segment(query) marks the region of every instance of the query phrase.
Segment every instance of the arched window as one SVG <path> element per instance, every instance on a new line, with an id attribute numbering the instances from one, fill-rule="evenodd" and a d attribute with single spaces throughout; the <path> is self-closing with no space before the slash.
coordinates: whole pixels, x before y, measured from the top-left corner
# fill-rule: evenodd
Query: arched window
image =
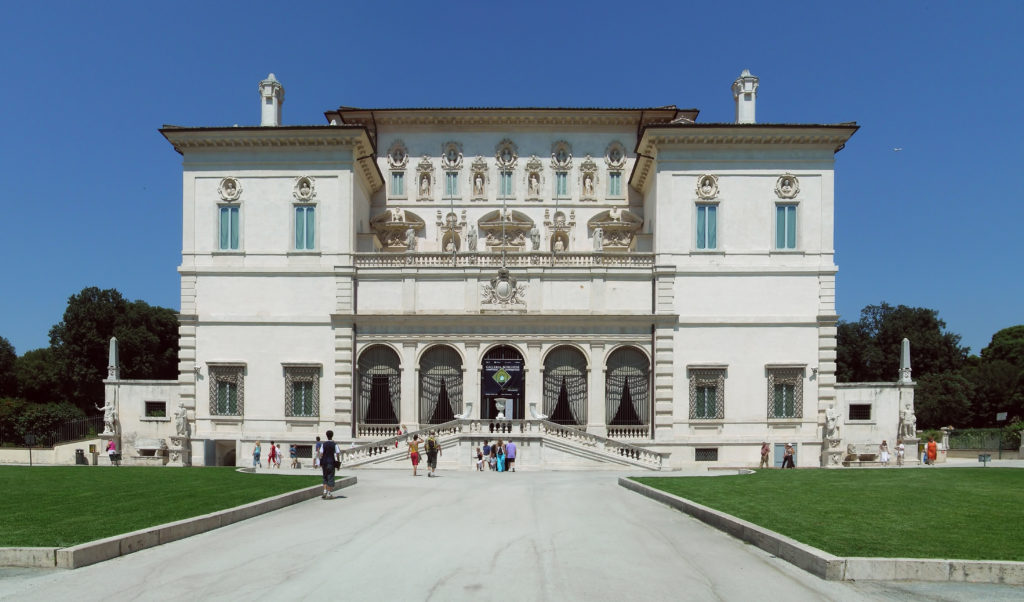
<path id="1" fill-rule="evenodd" d="M 587 391 L 587 368 L 586 359 L 580 351 L 570 346 L 559 346 L 550 352 L 545 359 L 544 368 L 544 384 L 543 413 L 547 414 L 552 422 L 571 425 L 586 425 Z"/>
<path id="2" fill-rule="evenodd" d="M 463 410 L 463 374 L 461 358 L 454 348 L 447 345 L 435 345 L 425 352 L 420 361 L 420 395 L 419 408 L 420 422 L 427 424 L 439 424 L 453 420 L 456 414 L 461 414 Z"/>
<path id="3" fill-rule="evenodd" d="M 399 421 L 401 393 L 400 380 L 400 362 L 397 353 L 386 345 L 374 345 L 367 348 L 360 354 L 357 369 L 359 391 L 358 408 L 360 421 L 365 424 L 382 424 L 397 425 Z"/>
<path id="4" fill-rule="evenodd" d="M 606 377 L 606 410 L 608 425 L 649 425 L 650 417 L 649 388 L 649 363 L 647 357 L 639 350 L 633 347 L 624 347 L 616 350 L 608 357 Z"/>

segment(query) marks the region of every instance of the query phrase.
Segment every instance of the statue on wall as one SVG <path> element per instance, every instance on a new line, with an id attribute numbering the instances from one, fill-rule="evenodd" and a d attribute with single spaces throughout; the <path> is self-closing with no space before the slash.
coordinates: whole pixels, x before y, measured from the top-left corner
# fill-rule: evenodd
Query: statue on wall
<path id="1" fill-rule="evenodd" d="M 556 237 L 553 246 L 553 251 L 558 252 L 564 251 L 564 243 L 562 237 L 558 236 L 560 237 Z"/>
<path id="2" fill-rule="evenodd" d="M 603 229 L 599 227 L 594 229 L 593 240 L 593 247 L 594 251 L 603 251 Z"/>
<path id="3" fill-rule="evenodd" d="M 116 433 L 116 429 L 117 415 L 113 400 L 109 399 L 105 401 L 105 406 L 94 406 L 98 411 L 103 411 L 103 416 L 104 428 L 103 435 L 112 435 Z"/>
<path id="4" fill-rule="evenodd" d="M 839 439 L 840 435 L 839 424 L 840 412 L 832 407 L 830 406 L 825 413 L 826 422 L 825 429 L 825 435 L 826 439 Z"/>
<path id="5" fill-rule="evenodd" d="M 415 229 L 411 227 L 406 229 L 406 242 L 407 250 L 412 251 L 416 251 L 416 236 Z"/>
<path id="6" fill-rule="evenodd" d="M 477 196 L 482 196 L 484 192 L 484 186 L 483 177 L 481 173 L 476 173 L 474 179 L 473 190 L 473 194 Z"/>
<path id="7" fill-rule="evenodd" d="M 905 438 L 916 438 L 916 417 L 913 412 L 912 406 L 908 403 L 905 407 L 906 409 L 900 412 L 900 435 Z"/>
<path id="8" fill-rule="evenodd" d="M 177 436 L 187 436 L 188 425 L 187 420 L 187 412 L 183 403 L 179 401 L 178 408 L 175 414 L 175 423 Z"/>
<path id="9" fill-rule="evenodd" d="M 537 173 L 531 173 L 529 177 L 528 194 L 531 196 L 540 196 L 540 188 L 539 177 Z"/>
<path id="10" fill-rule="evenodd" d="M 533 226 L 530 230 L 529 234 L 533 250 L 539 250 L 540 246 L 540 240 L 541 238 L 540 233 L 537 227 Z"/>
<path id="11" fill-rule="evenodd" d="M 467 236 L 469 251 L 476 251 L 477 249 L 478 236 L 477 231 L 474 225 L 470 225 L 468 231 Z"/>

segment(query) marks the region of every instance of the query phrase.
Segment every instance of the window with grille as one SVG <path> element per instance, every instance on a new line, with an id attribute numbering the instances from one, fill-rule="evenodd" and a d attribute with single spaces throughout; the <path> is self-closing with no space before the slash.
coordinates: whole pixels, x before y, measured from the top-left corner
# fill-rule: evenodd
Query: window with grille
<path id="1" fill-rule="evenodd" d="M 162 401 L 145 401 L 145 417 L 149 418 L 166 417 L 166 402 Z"/>
<path id="2" fill-rule="evenodd" d="M 702 462 L 709 462 L 718 461 L 718 448 L 695 448 L 695 461 Z"/>
<path id="3" fill-rule="evenodd" d="M 768 370 L 768 418 L 802 418 L 803 390 L 803 368 L 776 368 Z"/>
<path id="4" fill-rule="evenodd" d="M 319 415 L 319 387 L 320 365 L 310 365 L 306 366 L 285 366 L 285 415 L 291 417 L 315 417 Z"/>
<path id="5" fill-rule="evenodd" d="M 216 416 L 241 416 L 244 408 L 244 365 L 209 365 L 210 394 L 210 414 Z"/>
<path id="6" fill-rule="evenodd" d="M 690 419 L 724 419 L 724 390 L 725 368 L 695 368 L 689 370 L 690 382 Z"/>
<path id="7" fill-rule="evenodd" d="M 871 420 L 871 404 L 849 404 L 849 420 Z"/>

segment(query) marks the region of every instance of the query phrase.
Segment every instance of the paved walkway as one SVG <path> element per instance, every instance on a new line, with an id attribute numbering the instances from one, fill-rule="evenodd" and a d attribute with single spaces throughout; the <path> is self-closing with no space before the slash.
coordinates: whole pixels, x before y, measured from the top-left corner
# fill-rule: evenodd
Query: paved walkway
<path id="1" fill-rule="evenodd" d="M 0 568 L 0 599 L 48 600 L 310 599 L 313 595 L 348 600 L 704 600 L 933 600 L 1020 599 L 1020 589 L 989 585 L 826 582 L 678 512 L 617 486 L 618 472 L 534 472 L 508 473 L 445 472 L 435 479 L 394 470 L 354 470 L 360 482 L 329 502 L 319 498 L 201 535 L 73 571 Z"/>

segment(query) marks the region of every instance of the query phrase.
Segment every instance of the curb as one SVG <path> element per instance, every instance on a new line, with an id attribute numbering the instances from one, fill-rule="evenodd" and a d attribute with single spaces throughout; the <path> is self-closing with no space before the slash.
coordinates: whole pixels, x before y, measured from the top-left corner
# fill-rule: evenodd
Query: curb
<path id="1" fill-rule="evenodd" d="M 620 486 L 667 505 L 780 558 L 822 579 L 832 581 L 916 581 L 985 583 L 1015 585 L 1024 585 L 1024 562 L 904 558 L 838 557 L 775 532 L 711 508 L 631 480 L 621 476 L 618 480 Z"/>
<path id="2" fill-rule="evenodd" d="M 317 497 L 322 493 L 322 484 L 309 487 L 232 508 L 122 534 L 69 547 L 16 547 L 0 548 L 0 566 L 13 567 L 75 569 L 206 532 Z M 335 491 L 355 485 L 357 481 L 355 475 L 337 479 Z"/>

